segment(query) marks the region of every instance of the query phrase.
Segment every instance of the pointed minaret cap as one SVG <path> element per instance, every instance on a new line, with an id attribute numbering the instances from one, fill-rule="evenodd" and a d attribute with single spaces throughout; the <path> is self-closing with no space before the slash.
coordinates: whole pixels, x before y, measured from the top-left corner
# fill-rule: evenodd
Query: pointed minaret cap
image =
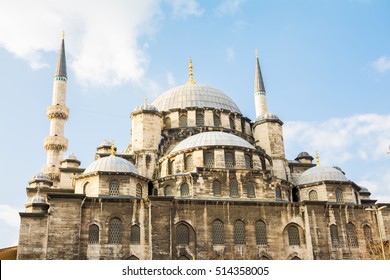
<path id="1" fill-rule="evenodd" d="M 196 84 L 195 80 L 193 78 L 193 69 L 192 58 L 189 58 L 189 81 L 186 83 L 191 84 Z"/>
<path id="2" fill-rule="evenodd" d="M 264 93 L 266 92 L 265 89 L 263 80 L 261 70 L 259 61 L 258 56 L 258 52 L 256 49 L 256 68 L 255 77 L 254 92 L 256 93 L 260 93 L 258 92 Z"/>
<path id="3" fill-rule="evenodd" d="M 62 38 L 59 55 L 58 58 L 55 72 L 54 77 L 61 77 L 67 79 L 67 72 L 66 61 L 65 50 L 64 35 L 64 31 L 62 34 Z"/>

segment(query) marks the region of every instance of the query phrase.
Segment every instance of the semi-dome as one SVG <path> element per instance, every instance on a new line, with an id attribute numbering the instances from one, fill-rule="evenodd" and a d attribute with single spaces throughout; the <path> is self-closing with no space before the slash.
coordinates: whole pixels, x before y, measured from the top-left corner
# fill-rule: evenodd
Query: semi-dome
<path id="1" fill-rule="evenodd" d="M 92 173 L 101 171 L 102 172 L 117 172 L 126 173 L 130 172 L 132 173 L 139 174 L 139 173 L 135 166 L 130 162 L 120 157 L 119 157 L 112 155 L 110 156 L 101 158 L 97 160 L 92 163 L 85 169 L 84 174 Z"/>
<path id="2" fill-rule="evenodd" d="M 313 183 L 325 181 L 349 182 L 348 178 L 339 170 L 333 167 L 321 166 L 316 166 L 307 170 L 301 174 L 298 180 L 298 185 L 310 184 Z"/>
<path id="3" fill-rule="evenodd" d="M 209 108 L 222 109 L 242 114 L 238 107 L 231 98 L 226 95 L 218 90 L 205 85 L 188 83 L 187 84 L 173 88 L 165 92 L 154 100 L 151 105 L 155 106 L 159 111 L 168 111 L 172 109 L 179 109 L 195 107 L 200 108 Z"/>
<path id="4" fill-rule="evenodd" d="M 200 133 L 192 136 L 180 142 L 171 152 L 172 153 L 198 147 L 213 146 L 232 146 L 245 148 L 255 150 L 255 149 L 250 143 L 243 139 L 235 135 L 223 132 L 203 132 L 205 133 Z"/>

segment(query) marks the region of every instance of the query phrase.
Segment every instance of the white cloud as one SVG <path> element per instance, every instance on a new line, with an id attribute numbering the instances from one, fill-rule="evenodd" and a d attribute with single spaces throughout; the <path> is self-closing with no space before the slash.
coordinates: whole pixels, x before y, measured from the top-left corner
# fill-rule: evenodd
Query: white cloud
<path id="1" fill-rule="evenodd" d="M 224 0 L 218 5 L 215 11 L 217 15 L 223 16 L 224 15 L 231 15 L 235 14 L 239 10 L 241 6 L 246 0 Z"/>
<path id="2" fill-rule="evenodd" d="M 7 205 L 1 205 L 0 203 L 0 220 L 9 226 L 14 227 L 19 227 L 20 221 L 19 212 L 18 210 Z"/>
<path id="3" fill-rule="evenodd" d="M 179 18 L 185 19 L 189 16 L 201 16 L 204 12 L 205 11 L 201 8 L 196 0 L 166 0 L 167 4 L 171 6 L 174 17 Z"/>
<path id="4" fill-rule="evenodd" d="M 158 0 L 129 1 L 125 0 L 118 0 L 114 4 L 108 1 L 100 0 L 87 0 L 83 1 L 69 0 L 64 6 L 50 0 L 32 1 L 14 0 L 3 0 L 0 12 L 0 45 L 10 52 L 23 59 L 27 60 L 32 68 L 38 68 L 54 64 L 53 61 L 45 61 L 41 58 L 46 52 L 58 51 L 61 33 L 65 29 L 68 65 L 73 69 L 77 79 L 84 85 L 109 86 L 123 84 L 127 82 L 138 82 L 143 78 L 148 62 L 148 58 L 142 45 L 139 38 L 144 35 L 152 35 L 160 17 L 160 8 Z"/>
<path id="5" fill-rule="evenodd" d="M 176 84 L 176 82 L 172 72 L 169 72 L 166 74 L 168 86 L 171 87 L 175 86 Z"/>
<path id="6" fill-rule="evenodd" d="M 390 71 L 390 57 L 386 56 L 381 56 L 372 63 L 373 68 L 377 71 L 381 73 L 383 73 L 387 71 Z"/>
<path id="7" fill-rule="evenodd" d="M 235 56 L 235 52 L 233 48 L 229 47 L 226 51 L 226 58 L 228 62 L 232 62 L 234 60 Z"/>

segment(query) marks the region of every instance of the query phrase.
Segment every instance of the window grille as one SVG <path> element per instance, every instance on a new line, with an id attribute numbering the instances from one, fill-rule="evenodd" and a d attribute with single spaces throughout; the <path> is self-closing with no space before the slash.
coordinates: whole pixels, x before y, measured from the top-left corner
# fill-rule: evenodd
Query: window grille
<path id="1" fill-rule="evenodd" d="M 94 224 L 89 227 L 89 238 L 88 243 L 91 244 L 98 244 L 99 242 L 99 227 L 96 225 Z"/>
<path id="2" fill-rule="evenodd" d="M 234 243 L 237 245 L 241 245 L 246 244 L 246 238 L 245 227 L 245 223 L 242 221 L 239 220 L 235 222 L 234 227 Z"/>
<path id="3" fill-rule="evenodd" d="M 205 167 L 210 168 L 212 168 L 214 165 L 214 154 L 210 152 L 206 152 L 208 153 L 205 153 L 204 157 L 204 161 Z"/>
<path id="4" fill-rule="evenodd" d="M 186 162 L 185 163 L 186 167 L 186 171 L 192 171 L 194 168 L 194 164 L 192 155 L 188 155 L 186 158 Z"/>
<path id="5" fill-rule="evenodd" d="M 167 196 L 172 196 L 173 194 L 173 190 L 172 186 L 166 186 L 164 189 L 164 195 Z"/>
<path id="6" fill-rule="evenodd" d="M 225 152 L 225 164 L 226 168 L 234 168 L 234 158 L 233 153 L 229 152 Z"/>
<path id="7" fill-rule="evenodd" d="M 196 125 L 199 126 L 204 126 L 204 115 L 201 113 L 197 113 L 196 116 Z"/>
<path id="8" fill-rule="evenodd" d="M 224 226 L 223 222 L 219 220 L 215 220 L 212 224 L 212 237 L 213 245 L 222 245 L 225 243 L 224 236 Z"/>
<path id="9" fill-rule="evenodd" d="M 142 196 L 142 186 L 139 184 L 137 184 L 136 187 L 136 197 L 141 198 Z"/>
<path id="10" fill-rule="evenodd" d="M 181 192 L 181 196 L 184 197 L 188 197 L 189 195 L 189 185 L 187 183 L 183 183 L 181 186 L 180 190 Z"/>
<path id="11" fill-rule="evenodd" d="M 300 243 L 299 231 L 298 228 L 295 226 L 292 225 L 288 227 L 288 232 L 289 244 L 290 246 L 294 245 L 298 245 L 299 247 Z"/>
<path id="12" fill-rule="evenodd" d="M 256 237 L 256 244 L 259 245 L 267 245 L 267 235 L 266 226 L 265 222 L 261 221 L 257 221 L 255 225 Z"/>
<path id="13" fill-rule="evenodd" d="M 231 117 L 229 119 L 229 124 L 231 129 L 234 130 L 235 128 L 235 124 L 234 119 L 235 118 Z"/>
<path id="14" fill-rule="evenodd" d="M 187 127 L 187 116 L 186 114 L 182 114 L 181 116 L 180 114 L 179 121 L 179 127 Z"/>
<path id="15" fill-rule="evenodd" d="M 237 180 L 233 179 L 229 181 L 231 182 L 229 184 L 230 192 L 230 196 L 233 197 L 239 197 L 238 185 Z"/>
<path id="16" fill-rule="evenodd" d="M 213 195 L 216 196 L 221 196 L 221 184 L 220 182 L 216 180 L 216 181 L 213 182 Z"/>
<path id="17" fill-rule="evenodd" d="M 245 165 L 246 169 L 251 169 L 252 167 L 252 161 L 250 155 L 245 154 Z"/>
<path id="18" fill-rule="evenodd" d="M 372 234 L 371 227 L 367 225 L 364 225 L 363 228 L 364 237 L 367 242 L 371 242 L 372 240 Z"/>
<path id="19" fill-rule="evenodd" d="M 117 218 L 113 218 L 109 221 L 108 238 L 108 243 L 111 244 L 120 244 L 121 242 L 121 220 Z"/>
<path id="20" fill-rule="evenodd" d="M 280 187 L 275 187 L 275 196 L 276 200 L 281 200 L 282 196 L 281 195 L 281 191 Z"/>
<path id="21" fill-rule="evenodd" d="M 335 193 L 336 197 L 336 202 L 338 202 L 342 203 L 343 201 L 343 191 L 339 189 L 336 189 Z"/>
<path id="22" fill-rule="evenodd" d="M 170 127 L 171 129 L 171 120 L 168 116 L 167 119 L 166 117 L 164 121 L 165 123 L 165 128 L 169 129 Z"/>
<path id="23" fill-rule="evenodd" d="M 318 195 L 316 191 L 314 190 L 313 190 L 309 192 L 309 200 L 313 200 L 317 201 L 318 199 Z"/>
<path id="24" fill-rule="evenodd" d="M 255 197 L 255 192 L 254 185 L 252 183 L 248 183 L 246 186 L 247 193 L 247 197 L 250 198 Z"/>
<path id="25" fill-rule="evenodd" d="M 347 237 L 348 243 L 350 247 L 358 247 L 358 242 L 355 230 L 355 226 L 351 223 L 347 223 L 346 228 L 347 233 Z"/>
<path id="26" fill-rule="evenodd" d="M 130 239 L 130 243 L 133 244 L 140 244 L 140 227 L 137 225 L 133 225 L 132 227 L 131 225 Z"/>
<path id="27" fill-rule="evenodd" d="M 109 195 L 112 196 L 118 196 L 119 194 L 119 182 L 114 180 L 109 183 Z"/>
<path id="28" fill-rule="evenodd" d="M 339 237 L 338 233 L 338 229 L 336 225 L 332 225 L 330 226 L 331 242 L 333 247 L 339 247 L 340 245 Z"/>
<path id="29" fill-rule="evenodd" d="M 213 117 L 214 125 L 215 127 L 219 127 L 221 124 L 220 117 L 216 114 L 214 114 Z"/>
<path id="30" fill-rule="evenodd" d="M 176 241 L 177 245 L 189 245 L 189 230 L 187 226 L 183 224 L 181 224 L 177 226 L 176 231 Z"/>

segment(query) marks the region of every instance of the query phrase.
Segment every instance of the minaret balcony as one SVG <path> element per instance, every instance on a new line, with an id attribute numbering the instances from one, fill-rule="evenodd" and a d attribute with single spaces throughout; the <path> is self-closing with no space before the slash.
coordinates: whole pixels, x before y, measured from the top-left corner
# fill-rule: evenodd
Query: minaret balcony
<path id="1" fill-rule="evenodd" d="M 44 143 L 44 148 L 47 150 L 59 150 L 66 151 L 68 146 L 68 141 L 65 137 L 61 136 L 49 136 L 45 138 Z"/>
<path id="2" fill-rule="evenodd" d="M 69 115 L 69 108 L 65 107 L 67 106 L 60 105 L 56 104 L 58 105 L 52 105 L 47 108 L 47 115 L 49 119 L 58 118 L 62 119 L 67 120 Z"/>

